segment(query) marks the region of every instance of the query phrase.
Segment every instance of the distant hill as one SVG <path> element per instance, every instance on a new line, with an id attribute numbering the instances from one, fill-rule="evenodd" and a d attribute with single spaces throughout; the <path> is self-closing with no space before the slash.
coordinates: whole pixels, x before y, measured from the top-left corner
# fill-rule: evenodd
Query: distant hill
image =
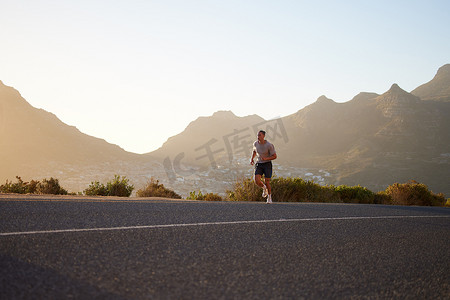
<path id="1" fill-rule="evenodd" d="M 66 177 L 73 173 L 72 181 L 79 179 L 79 169 L 94 173 L 90 181 L 103 176 L 99 170 L 112 171 L 107 169 L 107 165 L 116 165 L 121 162 L 126 162 L 142 160 L 141 156 L 127 152 L 116 145 L 108 143 L 104 140 L 84 134 L 77 129 L 62 122 L 53 114 L 41 109 L 33 108 L 14 88 L 6 86 L 0 80 L 0 184 L 4 183 L 6 179 L 13 180 L 17 175 L 21 176 L 26 180 L 34 179 L 41 180 L 43 176 Z M 99 169 L 93 172 L 95 168 Z"/>
<path id="2" fill-rule="evenodd" d="M 285 154 L 287 158 L 297 157 L 296 165 L 324 168 L 334 173 L 334 184 L 362 185 L 374 190 L 381 190 L 394 182 L 405 182 L 412 179 L 425 183 L 437 191 L 449 193 L 448 179 L 450 174 L 450 103 L 425 101 L 403 90 L 394 83 L 391 89 L 382 95 L 357 99 L 341 104 L 320 100 L 296 114 L 286 117 L 286 123 L 294 124 L 289 127 L 291 134 L 297 137 L 292 144 L 286 146 Z"/>
<path id="3" fill-rule="evenodd" d="M 153 157 L 161 159 L 168 157 L 175 157 L 181 153 L 185 154 L 184 155 L 183 163 L 187 163 L 202 166 L 210 164 L 211 160 L 207 157 L 201 158 L 207 154 L 207 150 L 214 152 L 213 157 L 222 161 L 227 159 L 227 146 L 224 141 L 229 137 L 235 138 L 234 131 L 238 131 L 240 136 L 245 138 L 246 141 L 254 140 L 256 135 L 252 128 L 255 124 L 264 123 L 264 119 L 256 115 L 242 117 L 238 117 L 230 111 L 219 111 L 208 117 L 201 117 L 190 123 L 182 133 L 168 139 L 160 148 L 155 151 L 150 153 Z M 243 146 L 249 146 L 248 143 L 244 143 Z M 247 154 L 251 150 L 247 149 Z M 230 143 L 234 142 L 230 139 Z"/>
<path id="4" fill-rule="evenodd" d="M 446 64 L 440 68 L 435 76 L 431 81 L 416 88 L 411 93 L 419 97 L 423 100 L 450 101 L 450 87 L 448 83 L 450 82 L 450 64 Z"/>

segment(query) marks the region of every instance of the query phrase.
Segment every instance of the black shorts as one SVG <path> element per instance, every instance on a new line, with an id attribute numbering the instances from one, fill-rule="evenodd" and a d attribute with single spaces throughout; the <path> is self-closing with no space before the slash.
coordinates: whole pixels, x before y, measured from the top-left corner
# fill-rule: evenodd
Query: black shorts
<path id="1" fill-rule="evenodd" d="M 267 178 L 271 178 L 272 176 L 272 162 L 268 161 L 270 162 L 262 163 L 256 163 L 255 168 L 255 175 L 264 175 L 266 179 Z"/>

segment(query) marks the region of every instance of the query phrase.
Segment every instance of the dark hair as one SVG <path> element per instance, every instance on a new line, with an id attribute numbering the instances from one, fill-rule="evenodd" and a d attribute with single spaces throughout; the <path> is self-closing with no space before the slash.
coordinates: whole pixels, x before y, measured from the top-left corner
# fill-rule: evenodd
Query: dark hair
<path id="1" fill-rule="evenodd" d="M 264 130 L 263 130 L 258 131 L 263 134 L 265 137 L 266 133 Z"/>

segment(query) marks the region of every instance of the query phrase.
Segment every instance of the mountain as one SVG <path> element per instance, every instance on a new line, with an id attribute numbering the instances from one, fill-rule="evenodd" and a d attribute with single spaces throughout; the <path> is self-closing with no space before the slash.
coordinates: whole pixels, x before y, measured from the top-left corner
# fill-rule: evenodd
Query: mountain
<path id="1" fill-rule="evenodd" d="M 17 174 L 26 180 L 57 177 L 65 189 L 76 192 L 84 190 L 91 181 L 98 180 L 104 182 L 113 178 L 114 174 L 126 175 L 138 190 L 152 177 L 157 178 L 168 187 L 185 196 L 194 191 L 221 193 L 231 188 L 236 178 L 251 176 L 252 170 L 249 161 L 252 145 L 258 130 L 263 129 L 267 132 L 266 138 L 275 145 L 279 157 L 275 162 L 275 175 L 286 177 L 300 177 L 324 184 L 362 185 L 374 191 L 384 190 L 388 185 L 413 179 L 426 184 L 435 192 L 450 195 L 450 105 L 450 65 L 443 65 L 432 80 L 409 93 L 394 83 L 384 94 L 362 92 L 347 102 L 338 103 L 324 96 L 319 97 L 317 101 L 290 115 L 278 119 L 266 120 L 256 115 L 240 117 L 229 111 L 220 111 L 206 117 L 200 117 L 189 124 L 183 132 L 170 138 L 156 151 L 142 155 L 130 153 L 101 139 L 84 134 L 74 127 L 63 123 L 54 115 L 46 111 L 32 107 L 16 90 L 0 82 L 0 183 L 13 179 Z"/>
<path id="2" fill-rule="evenodd" d="M 289 144 L 279 144 L 280 155 L 279 164 L 287 163 L 301 167 L 325 169 L 333 175 L 326 183 L 333 184 L 363 185 L 374 190 L 382 190 L 388 185 L 398 181 L 403 182 L 413 179 L 423 182 L 438 191 L 449 193 L 448 180 L 450 173 L 448 157 L 450 152 L 450 124 L 448 116 L 450 115 L 450 103 L 425 101 L 401 89 L 396 83 L 383 95 L 362 93 L 346 103 L 337 103 L 323 96 L 314 103 L 292 115 L 283 118 L 290 138 Z"/>
<path id="3" fill-rule="evenodd" d="M 230 111 L 219 111 L 208 117 L 201 117 L 190 123 L 182 133 L 170 138 L 158 149 L 150 154 L 155 158 L 162 159 L 183 155 L 183 163 L 203 166 L 211 164 L 215 159 L 224 160 L 228 157 L 227 148 L 234 141 L 226 139 L 231 136 L 235 137 L 234 133 L 236 132 L 246 139 L 254 140 L 256 136 L 255 131 L 251 128 L 255 125 L 265 122 L 265 120 L 257 115 L 253 115 L 244 117 L 239 117 Z M 211 156 L 204 157 L 210 150 Z M 249 152 L 252 149 L 247 149 L 247 157 Z"/>
<path id="4" fill-rule="evenodd" d="M 127 160 L 131 156 L 118 146 L 110 144 L 103 140 L 83 134 L 75 127 L 66 125 L 53 114 L 41 109 L 37 109 L 31 106 L 15 89 L 5 86 L 0 80 L 0 117 L 1 122 L 0 133 L 2 138 L 0 142 L 2 146 L 0 149 L 0 155 L 8 158 L 13 161 L 17 158 L 21 160 L 39 161 L 46 162 L 54 160 L 62 162 L 67 162 L 82 161 L 86 162 L 101 161 L 108 161 L 121 157 Z"/>
<path id="5" fill-rule="evenodd" d="M 112 177 L 115 170 L 120 171 L 124 165 L 143 160 L 141 156 L 127 152 L 118 146 L 108 143 L 104 140 L 84 134 L 74 127 L 64 123 L 53 114 L 41 109 L 34 108 L 14 88 L 6 86 L 0 80 L 0 182 L 4 183 L 6 179 L 11 180 L 20 175 L 26 180 L 35 179 L 39 180 L 48 177 L 63 178 L 62 183 L 66 183 L 66 187 L 80 191 L 87 187 L 90 181 L 104 177 L 106 172 Z"/>
<path id="6" fill-rule="evenodd" d="M 415 94 L 406 92 L 395 83 L 384 94 L 360 93 L 348 102 L 338 103 L 324 96 L 319 97 L 317 101 L 293 114 L 276 120 L 264 120 L 256 116 L 248 119 L 236 117 L 230 112 L 222 112 L 209 117 L 204 117 L 192 122 L 185 131 L 172 138 L 152 155 L 162 158 L 164 155 L 172 170 L 174 179 L 197 172 L 189 168 L 193 165 L 209 165 L 217 172 L 209 174 L 222 181 L 224 176 L 236 177 L 236 174 L 251 174 L 248 165 L 251 149 L 251 144 L 255 139 L 255 134 L 260 128 L 268 131 L 267 139 L 275 144 L 278 155 L 276 171 L 277 176 L 298 176 L 328 184 L 363 185 L 375 191 L 382 190 L 394 182 L 406 182 L 411 179 L 427 184 L 432 190 L 450 195 L 450 187 L 447 182 L 450 177 L 450 103 L 443 100 L 450 85 L 450 79 L 447 75 L 449 64 L 441 67 L 433 80 L 415 90 Z M 221 114 L 227 115 L 229 119 L 218 126 Z M 234 172 L 219 173 L 220 170 L 234 170 Z M 424 95 L 424 100 L 417 95 Z M 237 168 L 243 172 L 236 173 Z M 422 94 L 421 89 L 428 92 Z"/>
<path id="7" fill-rule="evenodd" d="M 419 97 L 423 100 L 450 101 L 450 87 L 448 83 L 450 82 L 450 64 L 446 64 L 440 68 L 434 78 L 429 82 L 418 87 L 410 93 Z"/>
<path id="8" fill-rule="evenodd" d="M 328 99 L 324 96 L 320 97 L 317 101 L 294 114 L 283 118 L 283 122 L 287 124 L 289 135 L 294 137 L 286 148 L 287 157 L 292 161 L 302 165 L 313 166 L 317 166 L 316 159 L 320 157 L 348 151 L 348 146 L 363 137 L 369 136 L 374 126 L 380 122 L 378 114 L 373 114 L 373 102 L 369 101 L 376 95 L 368 94 L 363 94 L 346 103 L 337 103 L 332 100 Z"/>
<path id="9" fill-rule="evenodd" d="M 425 101 L 401 89 L 398 85 L 394 84 L 389 91 L 369 101 L 373 119 L 371 129 L 366 136 L 360 135 L 347 150 L 345 158 L 337 161 L 335 167 L 340 173 L 337 179 L 342 183 L 351 184 L 358 182 L 370 188 L 377 190 L 383 189 L 387 184 L 394 182 L 405 182 L 412 179 L 425 183 L 437 192 L 449 193 L 448 179 L 450 174 L 449 162 L 448 158 L 450 151 L 450 122 L 448 117 L 450 113 L 450 103 L 442 103 L 431 101 Z"/>

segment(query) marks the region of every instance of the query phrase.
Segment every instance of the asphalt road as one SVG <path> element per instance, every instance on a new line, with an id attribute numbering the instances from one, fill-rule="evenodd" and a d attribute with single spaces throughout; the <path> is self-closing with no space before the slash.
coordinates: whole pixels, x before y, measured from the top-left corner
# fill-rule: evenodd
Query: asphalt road
<path id="1" fill-rule="evenodd" d="M 450 209 L 444 208 L 367 205 L 293 203 L 266 203 L 205 202 L 152 199 L 88 198 L 36 196 L 0 196 L 0 299 L 255 299 L 406 299 L 450 299 Z"/>

